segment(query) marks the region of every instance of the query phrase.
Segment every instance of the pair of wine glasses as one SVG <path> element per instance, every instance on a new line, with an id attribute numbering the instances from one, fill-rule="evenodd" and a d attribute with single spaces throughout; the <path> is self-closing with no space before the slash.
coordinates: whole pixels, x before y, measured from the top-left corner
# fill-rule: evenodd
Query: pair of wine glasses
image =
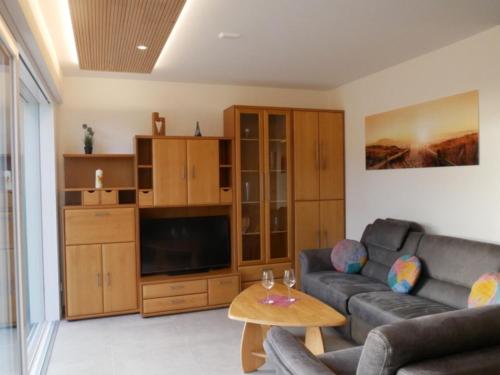
<path id="1" fill-rule="evenodd" d="M 269 292 L 273 287 L 275 283 L 273 272 L 272 270 L 264 270 L 262 274 L 262 286 L 266 289 L 267 293 L 267 297 L 264 301 L 265 304 L 273 304 L 274 300 L 269 297 Z M 293 302 L 296 300 L 291 295 L 291 289 L 296 283 L 296 279 L 295 274 L 293 269 L 285 269 L 283 277 L 283 283 L 287 286 L 288 292 L 288 302 Z"/>

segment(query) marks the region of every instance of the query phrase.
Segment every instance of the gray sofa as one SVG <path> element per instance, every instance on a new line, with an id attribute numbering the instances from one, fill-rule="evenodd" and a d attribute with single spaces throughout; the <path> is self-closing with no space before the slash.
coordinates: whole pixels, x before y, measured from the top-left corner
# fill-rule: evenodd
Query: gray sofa
<path id="1" fill-rule="evenodd" d="M 466 309 L 417 318 L 375 328 L 369 333 L 364 346 L 326 353 L 316 357 L 287 331 L 278 327 L 271 328 L 264 343 L 265 350 L 278 375 L 393 375 L 494 375 L 500 373 L 500 306 L 489 306 L 473 309 Z"/>
<path id="2" fill-rule="evenodd" d="M 340 329 L 342 334 L 360 344 L 364 342 L 369 332 L 376 327 L 409 319 L 465 308 L 472 284 L 485 272 L 500 272 L 500 246 L 450 237 L 425 234 L 419 224 L 393 219 L 379 219 L 365 229 L 361 241 L 367 249 L 369 260 L 359 274 L 345 274 L 337 272 L 333 269 L 330 259 L 331 249 L 305 250 L 300 253 L 301 269 L 301 289 L 330 305 L 348 317 L 348 324 Z M 393 293 L 387 283 L 387 274 L 393 262 L 403 254 L 415 255 L 422 261 L 422 273 L 416 286 L 409 295 Z"/>

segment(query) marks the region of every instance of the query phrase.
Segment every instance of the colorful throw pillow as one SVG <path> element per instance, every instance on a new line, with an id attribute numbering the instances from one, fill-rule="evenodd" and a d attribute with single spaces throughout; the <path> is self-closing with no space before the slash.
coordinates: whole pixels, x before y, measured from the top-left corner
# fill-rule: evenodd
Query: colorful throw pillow
<path id="1" fill-rule="evenodd" d="M 332 266 L 338 271 L 344 273 L 359 273 L 361 269 L 367 261 L 367 252 L 363 244 L 357 241 L 347 239 L 339 241 L 333 249 L 331 255 Z"/>
<path id="2" fill-rule="evenodd" d="M 486 273 L 479 278 L 473 285 L 468 299 L 468 307 L 477 307 L 496 304 L 500 304 L 500 273 Z"/>
<path id="3" fill-rule="evenodd" d="M 416 284 L 421 271 L 421 262 L 416 256 L 404 255 L 395 261 L 388 274 L 388 283 L 392 290 L 397 293 L 408 294 Z"/>

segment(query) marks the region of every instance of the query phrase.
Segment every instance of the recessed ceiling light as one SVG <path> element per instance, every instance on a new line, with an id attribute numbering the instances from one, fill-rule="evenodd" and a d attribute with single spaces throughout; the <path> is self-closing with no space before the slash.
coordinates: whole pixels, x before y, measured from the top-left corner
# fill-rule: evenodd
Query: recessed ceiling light
<path id="1" fill-rule="evenodd" d="M 221 39 L 235 39 L 240 38 L 241 34 L 237 33 L 220 32 L 218 35 L 218 38 Z"/>
<path id="2" fill-rule="evenodd" d="M 137 45 L 137 46 L 136 48 L 140 50 L 146 50 L 149 48 L 145 45 Z"/>

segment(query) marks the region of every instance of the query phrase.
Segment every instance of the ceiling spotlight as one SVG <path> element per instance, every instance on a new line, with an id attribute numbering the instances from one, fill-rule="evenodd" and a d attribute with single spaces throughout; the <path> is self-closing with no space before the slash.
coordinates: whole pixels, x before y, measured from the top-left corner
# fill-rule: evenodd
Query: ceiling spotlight
<path id="1" fill-rule="evenodd" d="M 137 46 L 136 48 L 142 51 L 145 50 L 146 50 L 149 48 L 145 45 L 137 45 Z"/>
<path id="2" fill-rule="evenodd" d="M 241 34 L 237 33 L 220 32 L 218 35 L 218 38 L 221 39 L 235 39 L 240 38 Z"/>

